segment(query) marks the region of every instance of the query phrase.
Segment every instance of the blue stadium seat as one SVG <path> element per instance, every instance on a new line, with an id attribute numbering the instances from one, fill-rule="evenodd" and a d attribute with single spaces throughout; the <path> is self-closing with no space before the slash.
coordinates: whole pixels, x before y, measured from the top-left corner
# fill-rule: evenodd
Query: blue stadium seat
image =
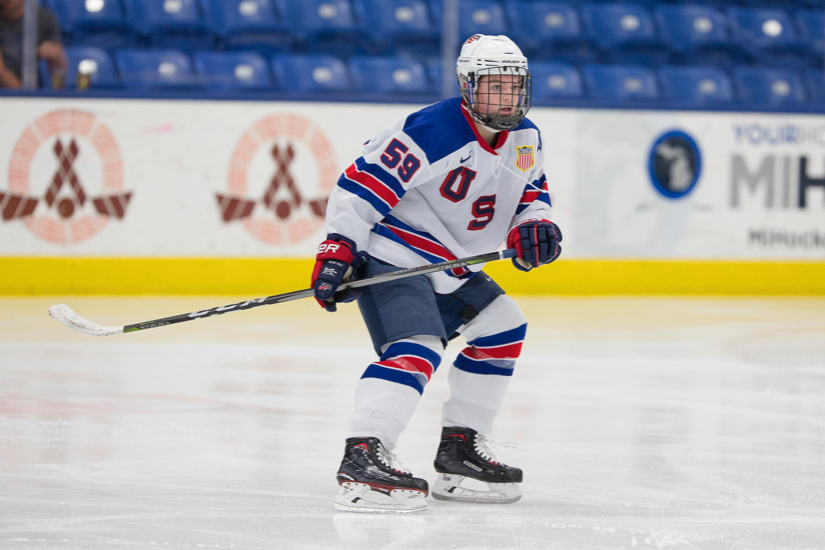
<path id="1" fill-rule="evenodd" d="M 821 10 L 816 11 L 810 10 L 798 10 L 795 15 L 795 19 L 800 31 L 801 38 L 805 40 L 818 66 L 821 66 L 825 52 L 825 13 Z"/>
<path id="2" fill-rule="evenodd" d="M 427 74 L 430 80 L 432 89 L 440 94 L 443 81 L 442 62 L 440 58 L 431 58 L 426 61 Z"/>
<path id="3" fill-rule="evenodd" d="M 784 69 L 780 69 L 745 67 L 740 67 L 734 70 L 734 79 L 737 87 L 739 99 L 757 104 L 783 104 L 804 102 L 807 98 L 800 78 L 796 71 Z"/>
<path id="4" fill-rule="evenodd" d="M 811 4 L 819 2 L 819 7 L 821 7 L 821 1 L 817 0 L 739 0 L 735 2 L 726 2 L 729 4 L 740 4 L 751 7 L 768 8 L 774 8 L 791 9 L 797 7 L 802 8 L 811 6 Z"/>
<path id="5" fill-rule="evenodd" d="M 508 34 L 503 6 L 495 0 L 460 0 L 459 9 L 459 38 L 462 43 L 474 34 L 497 35 L 504 35 Z"/>
<path id="6" fill-rule="evenodd" d="M 113 49 L 132 45 L 134 38 L 134 27 L 127 15 L 121 0 L 46 0 L 46 4 L 55 14 L 60 22 L 66 42 L 72 44 L 93 46 L 105 49 Z"/>
<path id="7" fill-rule="evenodd" d="M 92 47 L 67 47 L 65 49 L 68 65 L 65 84 L 66 88 L 73 88 L 77 86 L 76 78 L 81 71 L 89 76 L 89 86 L 93 88 L 109 88 L 121 86 L 114 62 L 110 55 L 104 50 Z"/>
<path id="8" fill-rule="evenodd" d="M 780 68 L 787 67 L 803 67 L 809 64 L 807 45 L 797 37 L 791 19 L 784 10 L 776 9 L 744 8 L 734 7 L 727 10 L 727 14 L 735 24 L 735 29 L 737 37 L 740 42 L 753 48 L 761 65 L 772 66 Z"/>
<path id="9" fill-rule="evenodd" d="M 271 65 L 279 87 L 284 90 L 296 92 L 335 91 L 350 91 L 352 86 L 346 65 L 339 59 L 333 56 L 314 54 L 302 55 L 276 54 L 272 57 Z"/>
<path id="10" fill-rule="evenodd" d="M 646 7 L 647 9 L 651 9 L 656 6 L 661 4 L 663 0 L 632 0 L 632 3 Z M 566 0 L 569 2 L 575 4 L 580 3 L 586 0 Z M 599 1 L 609 2 L 613 2 L 616 0 L 596 0 Z M 714 1 L 712 0 L 706 0 L 708 1 Z M 700 0 L 700 1 L 706 1 L 704 0 Z M 697 3 L 696 1 L 692 3 Z"/>
<path id="11" fill-rule="evenodd" d="M 583 92 L 580 74 L 574 66 L 565 63 L 545 62 L 531 62 L 528 67 L 532 75 L 532 96 L 537 99 L 546 98 L 579 98 L 583 96 Z"/>
<path id="12" fill-rule="evenodd" d="M 429 10 L 432 20 L 437 28 L 440 29 L 442 22 L 442 6 L 443 0 L 427 0 Z"/>
<path id="13" fill-rule="evenodd" d="M 732 84 L 727 74 L 718 68 L 710 67 L 697 67 L 667 66 L 659 69 L 658 74 L 662 89 L 663 97 L 671 100 L 689 103 L 696 105 L 701 105 L 714 102 L 730 101 L 734 99 Z"/>
<path id="14" fill-rule="evenodd" d="M 583 67 L 584 79 L 591 97 L 607 100 L 655 99 L 659 97 L 656 81 L 653 73 L 644 66 L 632 66 L 588 64 Z"/>
<path id="15" fill-rule="evenodd" d="M 293 38 L 286 20 L 286 0 L 204 0 L 206 17 L 217 34 L 223 49 L 249 49 L 268 55 L 278 51 L 289 51 Z"/>
<path id="16" fill-rule="evenodd" d="M 65 52 L 67 60 L 67 68 L 64 83 L 64 88 L 69 90 L 77 88 L 79 75 L 81 71 L 88 76 L 87 87 L 101 89 L 122 87 L 120 83 L 114 63 L 111 57 L 106 51 L 99 48 L 79 46 L 81 47 L 66 47 Z M 42 61 L 38 64 L 40 73 L 40 79 L 42 83 L 50 83 L 51 76 L 46 61 Z M 46 84 L 46 88 L 51 88 L 51 84 Z"/>
<path id="17" fill-rule="evenodd" d="M 732 40 L 728 20 L 721 12 L 709 6 L 690 5 L 686 6 L 660 5 L 655 10 L 655 17 L 664 38 L 677 53 L 684 63 L 694 65 L 710 65 L 730 70 L 735 66 L 752 61 L 748 51 Z"/>
<path id="18" fill-rule="evenodd" d="M 439 54 L 440 29 L 436 29 L 430 20 L 426 3 L 422 0 L 397 0 L 390 2 L 383 0 L 354 0 L 355 4 L 361 4 L 366 29 L 371 38 L 377 45 L 376 49 L 384 53 L 420 55 L 426 56 Z"/>
<path id="19" fill-rule="evenodd" d="M 256 90 L 272 89 L 272 80 L 267 62 L 255 52 L 217 52 L 203 51 L 195 53 L 194 60 L 195 68 L 206 88 L 215 91 Z"/>
<path id="20" fill-rule="evenodd" d="M 435 92 L 440 94 L 442 89 L 443 75 L 441 58 L 433 58 L 426 61 L 427 72 L 431 82 L 431 87 Z M 460 91 L 454 69 L 454 67 L 451 63 L 450 68 L 450 75 L 449 80 L 452 84 L 454 91 L 454 96 L 460 96 Z"/>
<path id="21" fill-rule="evenodd" d="M 300 40 L 302 49 L 315 53 L 326 53 L 341 56 L 370 53 L 368 38 L 356 9 L 349 0 L 300 0 L 287 3 L 288 21 Z"/>
<path id="22" fill-rule="evenodd" d="M 599 4 L 588 2 L 581 5 L 581 11 L 590 39 L 601 48 L 613 63 L 656 65 L 670 61 L 670 51 L 666 44 L 657 37 L 655 27 L 650 13 L 643 7 L 637 4 Z"/>
<path id="23" fill-rule="evenodd" d="M 194 75 L 189 57 L 180 51 L 172 50 L 145 50 L 123 49 L 116 52 L 116 61 L 121 77 L 121 81 L 129 88 L 140 90 L 159 89 L 197 89 L 201 88 L 199 79 Z"/>
<path id="24" fill-rule="evenodd" d="M 514 0 L 506 4 L 506 12 L 510 21 L 511 37 L 531 60 L 545 59 L 578 63 L 595 60 L 596 52 L 590 46 L 581 29 L 578 13 L 572 4 L 558 1 L 528 0 Z"/>
<path id="25" fill-rule="evenodd" d="M 355 89 L 361 92 L 390 93 L 428 93 L 432 91 L 424 65 L 416 61 L 394 57 L 365 57 L 357 56 L 350 59 L 349 65 Z"/>
<path id="26" fill-rule="evenodd" d="M 820 69 L 809 69 L 805 71 L 805 80 L 808 87 L 809 96 L 813 102 L 821 103 L 825 103 L 825 73 Z"/>
<path id="27" fill-rule="evenodd" d="M 210 26 L 206 23 L 202 9 L 197 0 L 126 0 L 128 9 L 133 13 L 136 26 L 139 33 L 148 40 L 153 47 L 189 51 L 200 49 L 210 49 L 214 42 L 214 34 Z"/>

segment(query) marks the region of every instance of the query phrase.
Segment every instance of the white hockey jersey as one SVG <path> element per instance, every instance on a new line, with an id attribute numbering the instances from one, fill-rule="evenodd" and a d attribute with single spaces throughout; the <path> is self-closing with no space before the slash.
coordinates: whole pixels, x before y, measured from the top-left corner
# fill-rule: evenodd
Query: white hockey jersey
<path id="1" fill-rule="evenodd" d="M 550 219 L 551 206 L 543 166 L 543 153 L 540 132 L 526 117 L 516 130 L 500 132 L 494 149 L 479 135 L 470 115 L 458 97 L 431 105 L 393 124 L 365 144 L 362 155 L 342 175 L 329 200 L 326 216 L 326 232 L 340 234 L 354 241 L 359 249 L 382 261 L 401 267 L 414 267 L 494 251 L 505 239 L 510 229 L 520 222 L 535 219 Z M 478 266 L 429 275 L 436 293 L 452 293 L 484 266 Z"/>

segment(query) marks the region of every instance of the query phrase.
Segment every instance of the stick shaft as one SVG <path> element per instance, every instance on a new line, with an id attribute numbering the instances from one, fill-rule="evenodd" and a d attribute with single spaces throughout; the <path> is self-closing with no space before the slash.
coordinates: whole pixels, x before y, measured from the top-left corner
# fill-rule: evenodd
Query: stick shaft
<path id="1" fill-rule="evenodd" d="M 314 292 L 311 288 L 282 294 L 259 298 L 213 308 L 130 325 L 123 326 L 123 333 L 135 332 L 224 314 L 229 312 L 245 310 L 314 296 Z M 351 288 L 358 288 L 419 275 L 423 275 L 515 257 L 516 253 L 511 249 L 495 252 L 423 266 L 405 269 L 343 284 L 340 288 L 344 290 Z"/>

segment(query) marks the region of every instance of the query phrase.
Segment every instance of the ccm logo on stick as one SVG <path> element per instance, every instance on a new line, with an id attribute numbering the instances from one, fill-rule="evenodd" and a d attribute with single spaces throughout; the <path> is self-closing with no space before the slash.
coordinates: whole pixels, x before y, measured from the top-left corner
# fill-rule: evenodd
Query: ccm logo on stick
<path id="1" fill-rule="evenodd" d="M 319 247 L 318 251 L 319 255 L 321 253 L 328 252 L 333 253 L 337 251 L 340 247 L 340 245 L 336 244 L 330 244 L 322 243 Z"/>

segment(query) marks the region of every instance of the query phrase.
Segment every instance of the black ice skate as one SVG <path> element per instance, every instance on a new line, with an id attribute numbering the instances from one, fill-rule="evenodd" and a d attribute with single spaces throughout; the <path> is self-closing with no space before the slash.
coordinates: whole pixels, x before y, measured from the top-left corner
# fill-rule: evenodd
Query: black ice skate
<path id="1" fill-rule="evenodd" d="M 351 438 L 346 441 L 345 454 L 336 477 L 342 489 L 334 499 L 336 509 L 346 511 L 376 513 L 392 512 L 405 513 L 419 512 L 426 509 L 425 498 L 428 494 L 428 485 L 425 480 L 413 477 L 400 463 L 393 453 L 386 449 L 378 438 Z"/>
<path id="2" fill-rule="evenodd" d="M 469 428 L 444 427 L 442 431 L 442 437 L 434 464 L 436 470 L 439 474 L 433 488 L 433 498 L 441 500 L 482 503 L 513 503 L 522 498 L 517 484 L 522 482 L 522 470 L 498 463 L 489 447 L 491 440 Z"/>

